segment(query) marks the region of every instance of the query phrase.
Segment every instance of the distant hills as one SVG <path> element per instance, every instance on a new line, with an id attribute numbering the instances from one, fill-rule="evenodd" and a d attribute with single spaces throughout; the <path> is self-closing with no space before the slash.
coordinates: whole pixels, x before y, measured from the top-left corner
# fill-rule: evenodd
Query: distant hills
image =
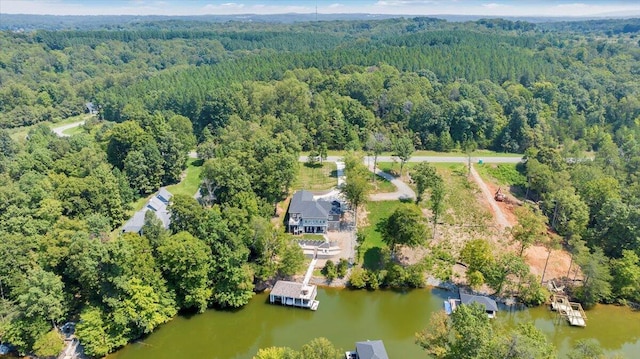
<path id="1" fill-rule="evenodd" d="M 228 15 L 173 16 L 149 15 L 145 16 L 125 15 L 118 16 L 114 15 L 62 15 L 0 14 L 0 30 L 22 31 L 76 29 L 91 29 L 115 27 L 131 24 L 173 20 L 203 22 L 257 22 L 286 23 L 320 21 L 388 19 L 397 18 L 430 17 L 455 22 L 475 21 L 484 18 L 492 18 L 487 16 L 461 15 L 432 15 L 426 16 L 408 15 L 392 15 L 357 13 L 333 14 L 319 14 L 311 13 L 303 14 L 295 13 L 266 15 L 250 14 Z M 499 17 L 513 21 L 525 21 L 533 23 L 549 23 L 585 21 L 601 21 L 609 19 L 622 19 L 629 18 L 629 14 L 611 13 L 596 17 Z"/>

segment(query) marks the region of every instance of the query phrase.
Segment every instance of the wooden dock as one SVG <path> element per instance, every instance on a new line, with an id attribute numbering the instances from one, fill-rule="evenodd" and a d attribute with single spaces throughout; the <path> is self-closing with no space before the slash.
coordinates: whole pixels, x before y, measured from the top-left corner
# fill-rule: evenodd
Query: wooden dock
<path id="1" fill-rule="evenodd" d="M 587 317 L 583 309 L 579 303 L 571 302 L 569 301 L 567 296 L 561 295 L 553 295 L 551 303 L 551 309 L 557 312 L 560 316 L 565 318 L 571 326 L 586 327 L 586 321 Z"/>

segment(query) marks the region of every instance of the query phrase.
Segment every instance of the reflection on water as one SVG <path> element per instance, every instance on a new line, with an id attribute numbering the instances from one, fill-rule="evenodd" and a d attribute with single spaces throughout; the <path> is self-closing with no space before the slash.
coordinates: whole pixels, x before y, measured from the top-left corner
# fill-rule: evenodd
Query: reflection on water
<path id="1" fill-rule="evenodd" d="M 455 294 L 440 290 L 414 290 L 406 292 L 382 291 L 371 292 L 318 288 L 318 298 L 321 303 L 317 312 L 268 304 L 266 294 L 256 295 L 249 304 L 239 311 L 231 312 L 210 310 L 203 314 L 176 318 L 150 335 L 110 356 L 111 359 L 156 359 L 185 357 L 222 359 L 239 358 L 251 358 L 259 348 L 271 346 L 287 346 L 297 349 L 315 337 L 325 336 L 336 345 L 346 350 L 352 349 L 355 341 L 371 339 L 382 339 L 391 358 L 414 358 L 425 357 L 425 353 L 414 343 L 414 333 L 426 327 L 431 312 L 442 309 L 442 301 Z M 514 326 L 523 321 L 533 321 L 536 327 L 544 332 L 561 353 L 565 353 L 579 339 L 595 337 L 608 352 L 622 352 L 628 359 L 640 357 L 640 313 L 622 307 L 600 306 L 587 312 L 588 319 L 586 328 L 575 328 L 556 318 L 555 314 L 544 307 L 510 311 L 506 309 L 498 313 L 497 325 Z"/>

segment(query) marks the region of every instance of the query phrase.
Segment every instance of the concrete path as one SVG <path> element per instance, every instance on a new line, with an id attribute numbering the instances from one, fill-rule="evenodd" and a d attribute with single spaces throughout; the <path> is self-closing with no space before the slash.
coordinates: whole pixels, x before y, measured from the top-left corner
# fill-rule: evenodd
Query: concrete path
<path id="1" fill-rule="evenodd" d="M 81 126 L 85 124 L 85 120 L 80 121 L 64 125 L 51 128 L 52 131 L 59 137 L 69 137 L 70 135 L 64 133 L 64 131 L 77 127 Z"/>
<path id="2" fill-rule="evenodd" d="M 341 192 L 340 190 L 346 182 L 346 177 L 344 174 L 345 164 L 341 161 L 335 161 L 336 166 L 337 178 L 337 186 L 327 193 L 319 195 L 313 195 L 314 199 L 325 199 L 336 198 L 341 196 Z"/>
<path id="3" fill-rule="evenodd" d="M 376 175 L 380 176 L 389 181 L 398 189 L 394 192 L 388 193 L 376 193 L 369 196 L 370 201 L 388 201 L 393 200 L 414 199 L 416 198 L 416 194 L 407 184 L 391 175 L 376 168 L 375 171 Z M 368 167 L 371 172 L 374 172 L 373 166 Z"/>

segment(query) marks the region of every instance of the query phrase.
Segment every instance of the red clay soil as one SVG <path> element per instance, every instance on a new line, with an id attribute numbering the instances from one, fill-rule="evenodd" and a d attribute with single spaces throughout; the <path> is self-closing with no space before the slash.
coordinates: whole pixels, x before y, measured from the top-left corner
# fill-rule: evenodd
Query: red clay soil
<path id="1" fill-rule="evenodd" d="M 499 217 L 494 210 L 494 206 L 489 205 L 489 201 L 493 201 L 498 205 L 497 207 L 502 213 L 502 217 L 506 219 L 513 228 L 517 223 L 517 218 L 514 211 L 519 202 L 506 188 L 502 188 L 502 192 L 506 195 L 508 200 L 504 202 L 495 202 L 493 196 L 489 196 L 481 191 L 478 195 L 479 202 L 486 206 L 492 214 L 495 220 Z M 544 281 L 567 276 L 571 260 L 571 256 L 565 249 L 553 250 L 551 254 L 544 278 Z M 530 267 L 532 273 L 541 277 L 543 272 L 548 253 L 547 249 L 543 246 L 539 245 L 535 245 L 525 250 L 525 261 Z M 471 180 L 482 180 L 493 195 L 498 189 L 497 185 L 478 176 Z M 510 246 L 512 250 L 516 250 L 515 246 Z M 478 183 L 479 187 L 482 184 Z"/>

